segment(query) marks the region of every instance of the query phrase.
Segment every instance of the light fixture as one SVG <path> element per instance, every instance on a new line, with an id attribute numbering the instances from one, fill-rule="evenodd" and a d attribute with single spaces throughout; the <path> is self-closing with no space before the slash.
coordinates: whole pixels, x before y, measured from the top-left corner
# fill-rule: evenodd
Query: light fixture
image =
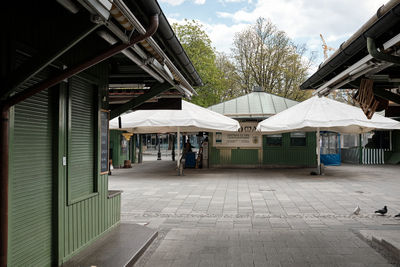
<path id="1" fill-rule="evenodd" d="M 131 137 L 133 134 L 134 133 L 128 133 L 130 132 L 126 133 L 122 133 L 122 134 L 127 141 L 129 141 Z"/>

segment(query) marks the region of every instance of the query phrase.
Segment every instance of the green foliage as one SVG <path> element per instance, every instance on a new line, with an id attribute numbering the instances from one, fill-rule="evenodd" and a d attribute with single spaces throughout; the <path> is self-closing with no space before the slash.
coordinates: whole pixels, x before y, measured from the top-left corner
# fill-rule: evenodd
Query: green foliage
<path id="1" fill-rule="evenodd" d="M 193 96 L 192 102 L 201 106 L 207 107 L 219 103 L 223 99 L 224 91 L 226 91 L 229 83 L 224 76 L 224 73 L 217 66 L 215 49 L 211 46 L 211 40 L 203 28 L 198 22 L 194 21 L 185 20 L 185 24 L 182 25 L 175 23 L 172 26 L 183 47 L 203 81 L 204 86 L 194 88 L 198 92 L 198 96 Z"/>
<path id="2" fill-rule="evenodd" d="M 193 20 L 185 20 L 184 24 L 173 24 L 172 26 L 183 47 L 203 81 L 204 86 L 195 88 L 198 94 L 191 99 L 193 103 L 206 107 L 252 92 L 254 86 L 262 87 L 265 91 L 291 99 L 299 101 L 310 98 L 311 92 L 299 90 L 299 86 L 307 77 L 313 59 L 305 61 L 303 56 L 306 51 L 304 45 L 296 45 L 284 32 L 279 30 L 272 22 L 260 17 L 255 24 L 240 32 L 235 35 L 232 55 L 228 56 L 222 53 L 218 53 L 213 47 L 210 39 L 202 25 Z"/>

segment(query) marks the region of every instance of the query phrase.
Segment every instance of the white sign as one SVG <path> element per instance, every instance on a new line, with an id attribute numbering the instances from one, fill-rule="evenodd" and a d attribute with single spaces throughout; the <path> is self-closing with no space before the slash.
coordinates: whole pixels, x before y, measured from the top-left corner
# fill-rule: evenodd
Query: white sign
<path id="1" fill-rule="evenodd" d="M 262 135 L 256 131 L 257 122 L 241 122 L 240 124 L 241 128 L 236 132 L 216 132 L 213 142 L 214 147 L 261 147 L 262 143 Z"/>

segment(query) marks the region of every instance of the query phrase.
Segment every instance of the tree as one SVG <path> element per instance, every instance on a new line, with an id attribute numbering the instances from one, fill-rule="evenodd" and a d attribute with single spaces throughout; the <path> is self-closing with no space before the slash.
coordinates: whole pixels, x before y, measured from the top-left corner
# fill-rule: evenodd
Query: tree
<path id="1" fill-rule="evenodd" d="M 267 92 L 272 93 L 295 100 L 303 100 L 309 97 L 310 92 L 300 90 L 299 86 L 307 77 L 313 59 L 305 61 L 304 56 L 306 50 L 304 45 L 296 45 L 283 31 L 279 31 L 275 25 L 270 21 L 260 17 L 255 24 L 236 34 L 234 38 L 234 46 L 232 50 L 233 56 L 237 70 L 240 85 L 245 93 L 251 92 L 254 86 L 259 86 Z"/>
<path id="2" fill-rule="evenodd" d="M 224 79 L 224 92 L 221 100 L 224 101 L 243 95 L 243 92 L 240 85 L 240 78 L 237 72 L 236 68 L 234 64 L 225 53 L 217 52 L 216 63 L 218 69 L 222 71 Z"/>
<path id="3" fill-rule="evenodd" d="M 185 20 L 185 24 L 180 24 L 174 23 L 172 26 L 183 47 L 203 81 L 204 86 L 198 87 L 195 88 L 199 96 L 193 96 L 192 102 L 201 106 L 207 107 L 211 105 L 219 103 L 223 98 L 223 94 L 228 84 L 222 71 L 217 67 L 216 52 L 214 48 L 212 47 L 210 38 L 199 23 L 193 20 Z"/>

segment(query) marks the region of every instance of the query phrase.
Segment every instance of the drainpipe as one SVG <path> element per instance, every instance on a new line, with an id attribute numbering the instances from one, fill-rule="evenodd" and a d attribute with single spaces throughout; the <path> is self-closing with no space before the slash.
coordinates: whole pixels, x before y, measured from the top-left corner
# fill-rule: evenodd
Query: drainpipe
<path id="1" fill-rule="evenodd" d="M 117 43 L 104 52 L 84 62 L 67 69 L 59 74 L 40 83 L 22 92 L 16 94 L 12 96 L 5 101 L 1 103 L 1 113 L 0 146 L 2 149 L 0 153 L 0 184 L 1 188 L 0 221 L 0 245 L 1 249 L 0 262 L 0 267 L 4 267 L 7 266 L 8 233 L 8 169 L 9 165 L 8 160 L 9 149 L 8 148 L 9 140 L 8 136 L 9 128 L 9 108 L 42 91 L 53 86 L 66 79 L 115 55 L 127 48 L 153 35 L 156 31 L 158 27 L 158 15 L 154 15 L 150 17 L 150 24 L 145 33 L 138 35 L 132 37 L 129 43 Z"/>
<path id="2" fill-rule="evenodd" d="M 378 60 L 393 63 L 399 65 L 400 65 L 400 57 L 387 54 L 377 50 L 376 44 L 374 39 L 370 37 L 367 37 L 367 48 L 370 55 L 374 58 Z"/>

